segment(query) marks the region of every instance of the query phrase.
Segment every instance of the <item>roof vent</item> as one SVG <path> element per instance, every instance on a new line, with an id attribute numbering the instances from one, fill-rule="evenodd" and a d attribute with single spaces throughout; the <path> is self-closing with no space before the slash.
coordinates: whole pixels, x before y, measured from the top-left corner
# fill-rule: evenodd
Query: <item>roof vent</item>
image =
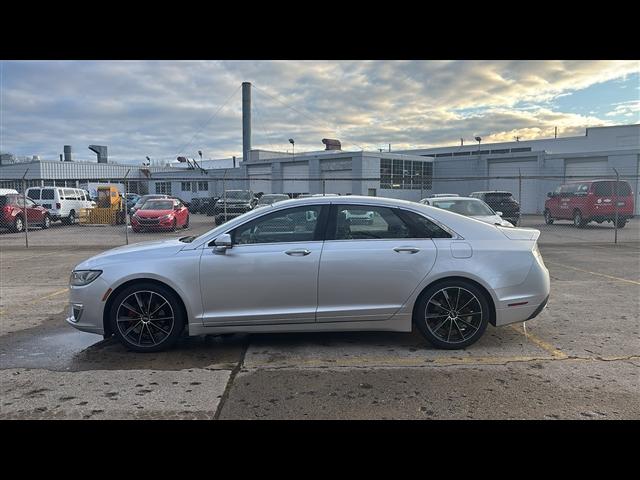
<path id="1" fill-rule="evenodd" d="M 326 146 L 325 150 L 341 150 L 341 144 L 339 140 L 335 139 L 328 139 L 324 138 L 326 139 L 322 139 L 322 143 Z"/>

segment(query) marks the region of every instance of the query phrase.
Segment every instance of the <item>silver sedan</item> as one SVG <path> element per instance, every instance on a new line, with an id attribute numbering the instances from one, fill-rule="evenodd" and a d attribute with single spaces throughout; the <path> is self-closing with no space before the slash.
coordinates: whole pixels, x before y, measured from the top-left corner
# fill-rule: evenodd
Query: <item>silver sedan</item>
<path id="1" fill-rule="evenodd" d="M 469 346 L 480 338 L 489 323 L 497 327 L 534 318 L 546 305 L 550 290 L 549 275 L 537 247 L 539 230 L 497 227 L 441 209 L 412 202 L 383 198 L 349 196 L 341 197 L 315 197 L 285 201 L 248 212 L 200 236 L 165 241 L 140 243 L 107 251 L 78 264 L 71 274 L 69 324 L 80 330 L 117 338 L 129 349 L 142 352 L 158 351 L 170 347 L 185 330 L 190 335 L 220 334 L 242 332 L 375 331 L 410 332 L 414 326 L 437 348 L 454 349 Z M 366 215 L 370 222 L 351 221 Z"/>

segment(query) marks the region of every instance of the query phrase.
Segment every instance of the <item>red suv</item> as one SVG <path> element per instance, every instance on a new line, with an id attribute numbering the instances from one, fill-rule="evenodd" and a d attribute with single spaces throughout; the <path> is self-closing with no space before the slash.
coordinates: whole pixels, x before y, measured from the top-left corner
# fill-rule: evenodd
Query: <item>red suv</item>
<path id="1" fill-rule="evenodd" d="M 630 184 L 625 181 L 618 181 L 616 200 L 616 180 L 591 180 L 589 181 L 578 181 L 559 186 L 555 191 L 547 194 L 548 198 L 545 203 L 544 215 L 546 224 L 551 224 L 557 219 L 573 220 L 575 227 L 582 227 L 592 220 L 601 223 L 605 221 L 615 222 L 617 200 L 618 220 L 618 228 L 623 228 L 629 219 L 633 217 L 634 207 L 634 198 Z"/>
<path id="2" fill-rule="evenodd" d="M 25 225 L 24 205 L 26 200 L 27 221 L 29 226 L 36 225 L 44 229 L 49 228 L 51 222 L 48 210 L 38 205 L 31 199 L 18 194 L 8 194 L 4 195 L 0 195 L 0 228 L 8 228 L 16 232 L 24 231 Z"/>

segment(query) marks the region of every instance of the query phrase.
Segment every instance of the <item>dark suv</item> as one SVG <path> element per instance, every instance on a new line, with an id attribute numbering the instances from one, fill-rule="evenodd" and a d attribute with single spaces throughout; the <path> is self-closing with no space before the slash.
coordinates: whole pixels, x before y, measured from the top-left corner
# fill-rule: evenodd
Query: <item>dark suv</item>
<path id="1" fill-rule="evenodd" d="M 517 226 L 520 218 L 520 205 L 513 197 L 512 193 L 507 191 L 483 191 L 479 192 L 474 192 L 469 195 L 470 197 L 480 199 L 490 206 L 495 212 L 502 212 L 501 217 L 515 226 Z"/>
<path id="2" fill-rule="evenodd" d="M 226 190 L 215 204 L 213 209 L 216 226 L 228 220 L 239 216 L 249 211 L 253 210 L 256 205 L 258 200 L 253 192 L 249 190 Z"/>

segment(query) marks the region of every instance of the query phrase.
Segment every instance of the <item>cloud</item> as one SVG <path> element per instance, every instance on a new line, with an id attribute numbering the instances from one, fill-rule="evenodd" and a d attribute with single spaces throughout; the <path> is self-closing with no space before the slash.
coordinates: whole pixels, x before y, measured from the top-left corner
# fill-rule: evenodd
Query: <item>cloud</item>
<path id="1" fill-rule="evenodd" d="M 86 148 L 90 144 L 108 144 L 110 158 L 117 161 L 142 161 L 147 154 L 155 159 L 173 160 L 179 154 L 194 156 L 199 149 L 212 159 L 242 154 L 240 82 L 253 82 L 253 148 L 287 150 L 289 137 L 296 139 L 296 151 L 322 149 L 322 137 L 340 138 L 345 149 L 375 149 L 390 142 L 397 149 L 457 144 L 460 137 L 470 140 L 480 134 L 485 142 L 551 136 L 556 125 L 561 135 L 583 134 L 586 127 L 612 124 L 614 118 L 638 118 L 638 100 L 622 102 L 600 118 L 594 114 L 582 115 L 553 109 L 551 101 L 602 82 L 627 82 L 630 75 L 640 73 L 640 62 L 632 61 L 5 61 L 0 63 L 0 150 L 56 160 L 65 143 L 73 146 L 76 159 L 95 160 L 95 156 Z"/>

